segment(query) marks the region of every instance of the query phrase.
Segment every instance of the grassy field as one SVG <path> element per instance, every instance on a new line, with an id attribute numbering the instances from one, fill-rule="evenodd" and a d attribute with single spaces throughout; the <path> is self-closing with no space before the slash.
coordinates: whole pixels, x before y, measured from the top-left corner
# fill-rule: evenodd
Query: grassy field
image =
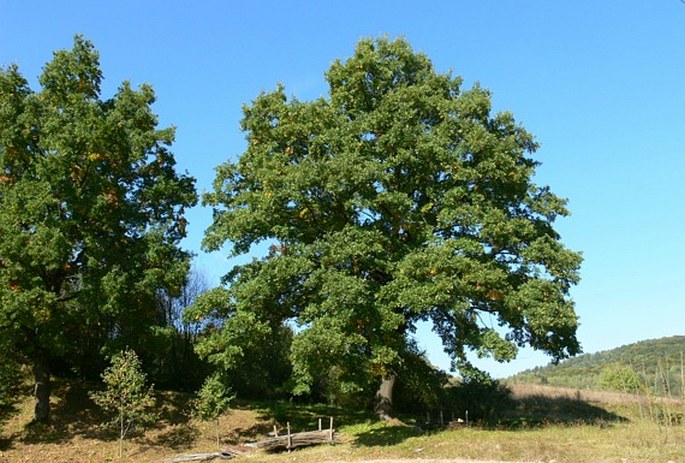
<path id="1" fill-rule="evenodd" d="M 512 408 L 504 411 L 501 423 L 486 427 L 462 426 L 441 430 L 422 430 L 420 420 L 408 416 L 389 424 L 375 422 L 368 414 L 322 406 L 296 406 L 287 402 L 240 404 L 220 420 L 224 446 L 234 446 L 264 437 L 276 425 L 282 428 L 289 421 L 294 432 L 315 429 L 319 417 L 333 416 L 341 438 L 337 446 L 326 445 L 275 455 L 256 452 L 239 458 L 241 462 L 332 462 L 413 459 L 461 459 L 538 462 L 685 462 L 685 424 L 673 424 L 669 418 L 681 421 L 685 406 L 682 401 L 670 400 L 653 401 L 629 395 L 547 388 L 539 386 L 514 385 Z M 99 462 L 114 461 L 137 462 L 161 462 L 180 453 L 212 452 L 216 450 L 213 425 L 192 419 L 184 412 L 189 397 L 178 393 L 159 393 L 160 419 L 157 426 L 126 441 L 126 457 L 119 460 L 116 432 L 98 425 L 103 419 L 87 398 L 85 385 L 77 383 L 58 384 L 53 399 L 53 425 L 31 425 L 32 400 L 28 395 L 18 400 L 12 410 L 4 412 L 0 436 L 0 462 Z"/>

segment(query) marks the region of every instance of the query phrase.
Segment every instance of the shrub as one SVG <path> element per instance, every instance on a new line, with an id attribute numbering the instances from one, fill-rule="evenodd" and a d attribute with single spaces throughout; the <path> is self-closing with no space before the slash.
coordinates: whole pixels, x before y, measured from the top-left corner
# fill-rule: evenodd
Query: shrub
<path id="1" fill-rule="evenodd" d="M 644 389 L 644 385 L 639 376 L 632 368 L 626 365 L 614 363 L 607 366 L 602 369 L 599 380 L 601 389 L 605 389 L 628 393 L 636 393 Z"/>

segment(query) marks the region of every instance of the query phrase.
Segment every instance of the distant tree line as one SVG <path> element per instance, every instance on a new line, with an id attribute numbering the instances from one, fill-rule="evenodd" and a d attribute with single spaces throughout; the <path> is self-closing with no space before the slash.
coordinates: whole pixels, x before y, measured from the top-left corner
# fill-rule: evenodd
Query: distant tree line
<path id="1" fill-rule="evenodd" d="M 685 336 L 673 336 L 652 340 L 647 340 L 606 351 L 590 354 L 586 354 L 566 360 L 557 365 L 550 365 L 525 371 L 512 377 L 511 381 L 546 384 L 562 387 L 593 389 L 606 389 L 647 392 L 659 396 L 685 396 Z"/>

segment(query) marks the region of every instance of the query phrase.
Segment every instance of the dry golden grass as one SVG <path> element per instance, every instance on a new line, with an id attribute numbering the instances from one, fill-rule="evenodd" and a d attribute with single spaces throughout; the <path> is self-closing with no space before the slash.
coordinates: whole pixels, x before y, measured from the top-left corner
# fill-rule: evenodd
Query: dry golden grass
<path id="1" fill-rule="evenodd" d="M 579 400 L 598 403 L 628 403 L 637 401 L 638 397 L 633 394 L 628 394 L 616 392 L 606 391 L 585 390 L 555 387 L 536 384 L 525 384 L 515 383 L 509 385 L 514 399 L 535 396 L 541 396 L 551 398 L 558 398 Z"/>
<path id="2" fill-rule="evenodd" d="M 685 404 L 676 401 L 643 403 L 638 398 L 608 393 L 568 390 L 525 386 L 514 386 L 515 407 L 509 414 L 525 419 L 490 429 L 474 427 L 428 432 L 423 432 L 400 422 L 385 424 L 372 421 L 364 414 L 352 414 L 323 407 L 297 407 L 286 404 L 262 404 L 233 410 L 221 419 L 223 440 L 226 446 L 259 439 L 271 430 L 274 424 L 284 425 L 286 419 L 292 420 L 295 432 L 313 428 L 316 416 L 335 412 L 342 443 L 332 446 L 325 445 L 278 455 L 255 453 L 242 457 L 238 460 L 252 463 L 271 462 L 327 462 L 429 460 L 474 460 L 571 463 L 594 462 L 685 462 L 685 425 L 674 425 L 658 419 L 664 411 L 674 416 L 685 411 Z M 0 423 L 0 462 L 160 462 L 177 454 L 215 451 L 213 425 L 189 418 L 185 413 L 188 396 L 175 393 L 160 394 L 160 420 L 157 426 L 127 441 L 125 458 L 119 460 L 115 433 L 96 426 L 103 419 L 86 398 L 84 385 L 73 383 L 58 388 L 54 396 L 54 424 L 47 426 L 30 426 L 32 403 L 28 395 L 18 402 L 15 411 Z"/>
<path id="3" fill-rule="evenodd" d="M 568 399 L 579 400 L 592 403 L 610 404 L 617 403 L 636 403 L 649 401 L 647 397 L 639 395 L 618 392 L 594 390 L 565 388 L 534 384 L 513 383 L 508 385 L 511 390 L 513 399 L 525 398 L 532 396 L 540 396 L 550 398 Z M 652 399 L 661 402 L 667 402 L 675 404 L 682 402 L 678 399 L 663 397 L 664 398 Z"/>

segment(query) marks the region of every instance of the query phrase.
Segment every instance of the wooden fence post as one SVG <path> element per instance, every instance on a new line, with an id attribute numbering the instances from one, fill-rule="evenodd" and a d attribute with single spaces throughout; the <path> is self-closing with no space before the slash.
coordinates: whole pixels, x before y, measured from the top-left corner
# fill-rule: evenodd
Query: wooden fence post
<path id="1" fill-rule="evenodd" d="M 287 423 L 287 447 L 288 453 L 290 453 L 292 445 L 292 440 L 290 423 L 288 421 Z"/>

